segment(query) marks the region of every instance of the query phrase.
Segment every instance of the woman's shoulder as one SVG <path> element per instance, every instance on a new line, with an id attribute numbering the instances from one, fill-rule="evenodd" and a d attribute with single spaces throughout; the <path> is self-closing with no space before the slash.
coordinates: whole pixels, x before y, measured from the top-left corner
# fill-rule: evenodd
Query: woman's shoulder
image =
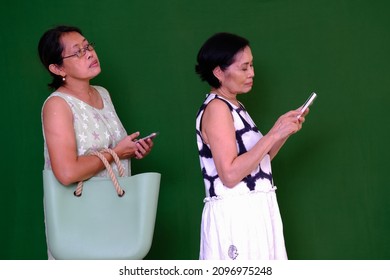
<path id="1" fill-rule="evenodd" d="M 231 111 L 233 110 L 233 106 L 226 100 L 217 96 L 214 97 L 216 98 L 213 98 L 208 102 L 207 107 L 212 108 L 214 109 L 212 110 L 220 110 L 224 111 L 228 110 Z"/>
<path id="2" fill-rule="evenodd" d="M 55 92 L 51 94 L 50 94 L 43 104 L 41 110 L 41 116 L 43 121 L 43 115 L 64 115 L 71 114 L 71 101 L 67 99 L 67 96 L 63 94 L 59 94 Z"/>
<path id="3" fill-rule="evenodd" d="M 42 107 L 44 108 L 48 106 L 58 106 L 65 105 L 70 102 L 69 97 L 67 95 L 60 92 L 54 91 L 56 92 L 53 92 L 48 96 L 44 102 Z"/>
<path id="4" fill-rule="evenodd" d="M 218 98 L 216 98 L 212 100 L 205 106 L 204 111 L 204 117 L 216 120 L 219 123 L 221 119 L 230 118 L 231 118 L 232 114 L 232 109 L 227 102 L 223 100 Z"/>

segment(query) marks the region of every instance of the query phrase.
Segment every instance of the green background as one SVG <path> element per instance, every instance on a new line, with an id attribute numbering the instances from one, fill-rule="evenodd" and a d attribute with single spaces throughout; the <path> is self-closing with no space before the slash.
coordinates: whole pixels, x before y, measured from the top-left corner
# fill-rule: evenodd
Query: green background
<path id="1" fill-rule="evenodd" d="M 204 192 L 195 139 L 195 114 L 209 88 L 194 73 L 195 56 L 202 43 L 215 32 L 228 31 L 247 37 L 251 43 L 256 74 L 253 91 L 240 98 L 263 133 L 267 132 L 280 115 L 301 105 L 312 90 L 319 94 L 301 132 L 290 139 L 272 163 L 284 228 L 289 259 L 390 259 L 389 154 L 388 142 L 390 123 L 388 114 L 390 101 L 389 67 L 390 57 L 390 1 L 383 0 L 196 0 L 146 1 L 142 0 L 82 1 L 14 1 L 4 0 L 0 12 L 1 150 L 0 259 L 46 259 L 42 190 L 43 146 L 40 116 L 42 103 L 49 94 L 46 85 L 51 79 L 40 64 L 36 51 L 39 38 L 46 29 L 58 24 L 78 25 L 90 41 L 95 42 L 103 72 L 92 82 L 108 88 L 118 113 L 129 133 L 139 130 L 143 135 L 160 130 L 153 152 L 143 161 L 133 160 L 133 173 L 156 171 L 162 173 L 162 178 L 154 241 L 147 259 L 198 259 L 200 223 Z"/>

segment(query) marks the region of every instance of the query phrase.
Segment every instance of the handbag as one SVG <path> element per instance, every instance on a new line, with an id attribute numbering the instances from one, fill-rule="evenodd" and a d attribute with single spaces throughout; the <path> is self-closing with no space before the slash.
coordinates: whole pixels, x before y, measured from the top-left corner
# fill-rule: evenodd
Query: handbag
<path id="1" fill-rule="evenodd" d="M 110 152 L 114 157 L 120 176 L 116 177 L 109 163 L 100 152 L 91 152 L 102 160 L 110 177 L 93 177 L 87 180 L 67 186 L 62 185 L 55 177 L 51 170 L 43 170 L 44 200 L 46 231 L 48 248 L 55 259 L 106 259 L 143 259 L 149 251 L 152 244 L 157 208 L 161 174 L 152 172 L 123 177 L 123 167 L 116 154 L 110 148 L 103 151 Z"/>

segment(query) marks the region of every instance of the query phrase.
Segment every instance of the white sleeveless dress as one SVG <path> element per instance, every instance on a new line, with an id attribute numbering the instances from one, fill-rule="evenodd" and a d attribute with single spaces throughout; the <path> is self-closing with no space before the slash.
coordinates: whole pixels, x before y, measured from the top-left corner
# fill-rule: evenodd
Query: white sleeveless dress
<path id="1" fill-rule="evenodd" d="M 232 114 L 236 131 L 237 150 L 239 155 L 248 151 L 261 139 L 262 135 L 243 106 L 238 107 L 218 95 L 211 93 L 206 98 L 197 115 L 196 122 L 197 142 L 202 173 L 204 179 L 206 196 L 204 200 L 205 205 L 202 213 L 200 255 L 200 259 L 229 260 L 244 260 L 257 259 L 262 260 L 287 259 L 283 231 L 283 226 L 275 192 L 276 188 L 273 183 L 270 159 L 269 155 L 265 156 L 258 167 L 233 188 L 229 188 L 223 185 L 216 171 L 210 148 L 203 140 L 201 132 L 201 123 L 204 110 L 211 100 L 217 98 L 224 101 L 230 109 Z"/>

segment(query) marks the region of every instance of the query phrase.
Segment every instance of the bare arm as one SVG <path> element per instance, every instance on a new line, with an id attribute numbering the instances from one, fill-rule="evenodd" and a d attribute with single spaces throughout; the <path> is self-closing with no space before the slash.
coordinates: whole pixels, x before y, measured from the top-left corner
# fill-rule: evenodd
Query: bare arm
<path id="1" fill-rule="evenodd" d="M 210 145 L 217 171 L 222 182 L 228 187 L 233 187 L 254 170 L 259 164 L 266 154 L 270 153 L 275 155 L 290 135 L 300 130 L 301 124 L 297 117 L 299 114 L 299 110 L 291 111 L 280 117 L 271 130 L 259 140 L 251 150 L 239 156 L 236 145 L 236 141 L 235 130 L 231 113 L 229 109 L 224 102 L 216 99 L 209 103 L 204 113 L 202 121 L 202 133 L 206 142 Z"/>
<path id="2" fill-rule="evenodd" d="M 45 137 L 51 162 L 52 169 L 56 177 L 62 184 L 67 185 L 81 180 L 85 180 L 93 176 L 100 171 L 104 169 L 104 165 L 98 157 L 94 156 L 77 156 L 77 150 L 76 137 L 73 126 L 73 115 L 68 105 L 62 98 L 56 97 L 52 97 L 46 103 L 43 109 L 43 125 Z M 129 158 L 134 156 L 141 158 L 151 150 L 152 142 L 135 143 L 133 140 L 140 134 L 136 132 L 124 138 L 114 149 L 121 159 Z M 105 153 L 106 159 L 110 162 L 113 160 L 111 154 Z"/>

